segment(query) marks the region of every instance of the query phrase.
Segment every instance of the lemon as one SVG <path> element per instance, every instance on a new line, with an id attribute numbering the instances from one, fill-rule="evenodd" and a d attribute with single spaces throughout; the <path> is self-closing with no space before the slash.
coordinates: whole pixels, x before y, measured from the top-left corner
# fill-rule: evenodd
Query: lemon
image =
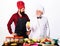
<path id="1" fill-rule="evenodd" d="M 30 22 L 27 22 L 26 25 L 30 27 Z"/>

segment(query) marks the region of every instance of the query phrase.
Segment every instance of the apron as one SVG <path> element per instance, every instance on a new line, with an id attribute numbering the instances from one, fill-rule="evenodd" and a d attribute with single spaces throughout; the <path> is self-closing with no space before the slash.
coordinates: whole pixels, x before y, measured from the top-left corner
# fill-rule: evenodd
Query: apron
<path id="1" fill-rule="evenodd" d="M 28 36 L 26 34 L 27 30 L 26 29 L 26 22 L 27 22 L 26 18 L 18 18 L 18 21 L 15 29 L 15 33 L 19 36 L 23 36 L 24 38 L 28 38 Z"/>

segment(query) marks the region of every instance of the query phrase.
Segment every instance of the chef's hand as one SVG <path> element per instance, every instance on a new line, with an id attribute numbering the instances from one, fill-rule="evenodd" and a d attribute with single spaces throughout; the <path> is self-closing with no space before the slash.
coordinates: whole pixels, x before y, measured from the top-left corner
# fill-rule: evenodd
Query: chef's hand
<path id="1" fill-rule="evenodd" d="M 12 33 L 13 37 L 14 36 L 18 35 L 16 33 Z"/>
<path id="2" fill-rule="evenodd" d="M 31 31 L 27 31 L 27 35 L 29 35 Z"/>
<path id="3" fill-rule="evenodd" d="M 26 25 L 26 27 L 29 31 L 30 27 L 30 26 Z"/>
<path id="4" fill-rule="evenodd" d="M 29 26 L 27 29 L 27 35 L 29 35 L 31 31 Z"/>

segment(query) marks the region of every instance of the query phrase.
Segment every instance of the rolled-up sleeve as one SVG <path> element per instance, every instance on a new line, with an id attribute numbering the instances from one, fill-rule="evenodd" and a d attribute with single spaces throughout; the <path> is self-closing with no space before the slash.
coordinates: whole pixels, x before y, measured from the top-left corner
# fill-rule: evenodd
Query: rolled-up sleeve
<path id="1" fill-rule="evenodd" d="M 11 25 L 14 19 L 14 15 L 12 15 L 12 16 L 8 22 L 7 27 L 10 34 L 12 34 L 12 32 Z"/>

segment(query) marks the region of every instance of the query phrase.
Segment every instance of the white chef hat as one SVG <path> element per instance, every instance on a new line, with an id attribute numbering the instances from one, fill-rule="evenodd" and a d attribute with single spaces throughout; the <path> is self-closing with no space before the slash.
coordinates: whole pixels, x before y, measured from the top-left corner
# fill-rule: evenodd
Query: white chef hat
<path id="1" fill-rule="evenodd" d="M 40 6 L 37 6 L 36 10 L 39 10 L 44 13 L 44 7 L 42 5 L 38 5 Z"/>

